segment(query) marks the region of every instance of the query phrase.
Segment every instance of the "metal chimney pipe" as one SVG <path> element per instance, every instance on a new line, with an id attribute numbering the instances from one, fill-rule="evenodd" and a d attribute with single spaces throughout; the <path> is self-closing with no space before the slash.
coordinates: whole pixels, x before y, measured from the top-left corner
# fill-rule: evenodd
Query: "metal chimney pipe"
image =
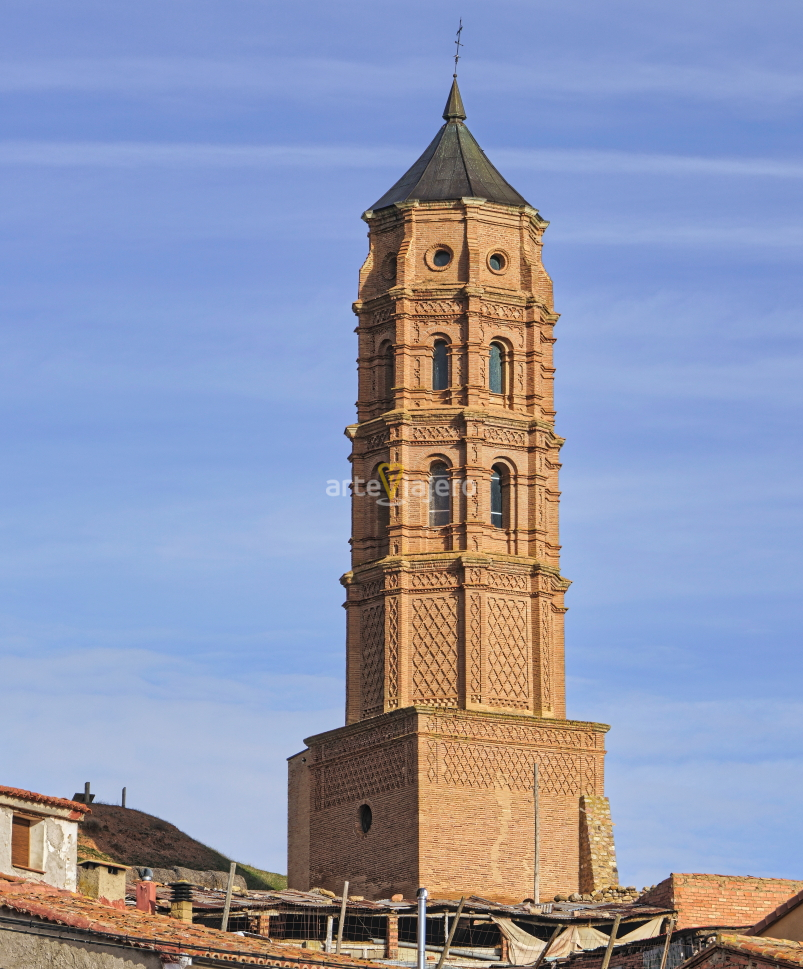
<path id="1" fill-rule="evenodd" d="M 428 892 L 426 888 L 422 887 L 417 890 L 418 912 L 417 941 L 417 969 L 426 969 L 426 905 Z"/>

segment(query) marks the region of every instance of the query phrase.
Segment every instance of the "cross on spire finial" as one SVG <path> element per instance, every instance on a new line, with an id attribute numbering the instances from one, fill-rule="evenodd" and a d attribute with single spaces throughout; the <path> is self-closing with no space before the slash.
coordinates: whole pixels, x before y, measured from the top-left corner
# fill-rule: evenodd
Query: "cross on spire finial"
<path id="1" fill-rule="evenodd" d="M 457 31 L 455 43 L 456 47 L 456 51 L 454 57 L 455 62 L 454 77 L 457 77 L 458 62 L 460 58 L 459 50 L 463 45 L 460 39 L 463 27 L 462 22 L 462 18 L 460 18 L 458 31 Z"/>

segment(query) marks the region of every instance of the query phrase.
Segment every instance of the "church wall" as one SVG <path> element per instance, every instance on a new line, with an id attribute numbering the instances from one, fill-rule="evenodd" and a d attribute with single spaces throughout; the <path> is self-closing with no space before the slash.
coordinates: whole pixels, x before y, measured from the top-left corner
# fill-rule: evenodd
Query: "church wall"
<path id="1" fill-rule="evenodd" d="M 398 891 L 408 897 L 423 883 L 434 897 L 453 897 L 472 892 L 499 901 L 520 901 L 533 894 L 534 848 L 533 767 L 539 764 L 541 871 L 541 899 L 579 890 L 581 797 L 602 794 L 605 726 L 569 721 L 553 721 L 511 714 L 492 714 L 416 706 L 309 739 L 306 795 L 309 812 L 291 809 L 289 887 L 320 887 L 339 892 L 345 879 L 350 880 L 350 893 L 385 899 Z M 302 754 L 291 759 L 291 804 L 294 789 L 304 797 L 303 785 L 293 778 Z M 359 810 L 364 804 L 371 808 L 372 822 L 368 833 L 361 829 Z M 309 874 L 306 878 L 299 857 L 309 845 Z M 293 830 L 307 823 L 306 833 Z"/>

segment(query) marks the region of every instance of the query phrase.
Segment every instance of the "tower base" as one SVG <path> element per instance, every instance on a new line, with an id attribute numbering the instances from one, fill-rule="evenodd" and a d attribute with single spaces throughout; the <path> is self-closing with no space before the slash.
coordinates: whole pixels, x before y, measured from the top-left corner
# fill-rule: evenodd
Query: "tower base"
<path id="1" fill-rule="evenodd" d="M 303 890 L 319 886 L 339 893 L 348 879 L 351 893 L 375 900 L 399 893 L 411 898 L 422 884 L 437 898 L 474 894 L 499 902 L 519 902 L 534 895 L 535 829 L 534 767 L 538 765 L 539 900 L 550 900 L 557 892 L 589 892 L 618 882 L 609 809 L 603 790 L 604 737 L 607 725 L 518 715 L 415 706 L 391 712 L 306 739 L 308 749 L 289 759 L 289 819 L 288 886 Z"/>

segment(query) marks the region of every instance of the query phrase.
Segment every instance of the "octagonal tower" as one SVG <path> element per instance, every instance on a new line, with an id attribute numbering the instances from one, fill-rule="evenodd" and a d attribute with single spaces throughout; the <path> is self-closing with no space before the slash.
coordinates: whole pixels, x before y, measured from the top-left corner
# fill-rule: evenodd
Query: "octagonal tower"
<path id="1" fill-rule="evenodd" d="M 540 258 L 546 221 L 498 174 L 469 131 L 455 78 L 438 135 L 411 169 L 363 217 L 369 226 L 369 254 L 361 270 L 358 302 L 359 386 L 357 423 L 346 429 L 353 446 L 352 569 L 342 580 L 348 594 L 346 727 L 307 739 L 308 749 L 290 759 L 289 886 L 339 889 L 345 879 L 369 899 L 412 893 L 423 884 L 437 897 L 472 893 L 506 902 L 617 883 L 612 831 L 603 785 L 605 725 L 565 720 L 563 626 L 565 581 L 559 569 L 558 474 L 561 439 L 554 431 L 552 284 Z"/>

